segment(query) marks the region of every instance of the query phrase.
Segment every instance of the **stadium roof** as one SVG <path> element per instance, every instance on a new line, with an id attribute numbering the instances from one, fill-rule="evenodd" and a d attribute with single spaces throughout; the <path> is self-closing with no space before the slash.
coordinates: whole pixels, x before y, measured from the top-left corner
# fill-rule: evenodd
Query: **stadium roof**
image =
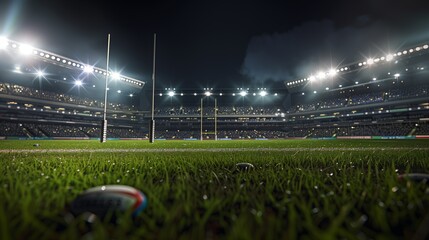
<path id="1" fill-rule="evenodd" d="M 111 71 L 107 71 L 105 69 L 81 62 L 52 52 L 38 48 L 22 43 L 2 37 L 0 40 L 0 51 L 4 51 L 3 55 L 4 54 L 19 55 L 26 57 L 30 57 L 39 61 L 42 61 L 53 65 L 58 66 L 72 70 L 76 70 L 90 74 L 98 75 L 98 77 L 102 77 L 108 74 L 112 79 L 116 80 L 121 81 L 125 84 L 138 88 L 143 88 L 145 82 L 131 77 L 126 76 L 116 72 Z M 40 74 L 37 69 L 34 69 L 34 73 Z"/>

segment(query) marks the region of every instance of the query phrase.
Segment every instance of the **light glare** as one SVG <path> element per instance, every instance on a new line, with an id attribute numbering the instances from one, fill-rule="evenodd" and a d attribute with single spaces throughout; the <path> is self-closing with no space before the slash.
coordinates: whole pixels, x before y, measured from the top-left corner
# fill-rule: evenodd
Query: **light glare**
<path id="1" fill-rule="evenodd" d="M 6 49 L 7 45 L 8 47 L 8 42 L 6 38 L 2 37 L 0 37 L 0 49 Z"/>
<path id="2" fill-rule="evenodd" d="M 33 48 L 31 46 L 27 45 L 23 44 L 25 45 L 21 45 L 19 51 L 20 49 L 20 53 L 24 55 L 28 55 L 32 53 L 33 52 Z"/>
<path id="3" fill-rule="evenodd" d="M 92 66 L 88 65 L 87 64 L 84 68 L 84 72 L 89 73 L 90 73 L 94 71 L 94 68 Z"/>

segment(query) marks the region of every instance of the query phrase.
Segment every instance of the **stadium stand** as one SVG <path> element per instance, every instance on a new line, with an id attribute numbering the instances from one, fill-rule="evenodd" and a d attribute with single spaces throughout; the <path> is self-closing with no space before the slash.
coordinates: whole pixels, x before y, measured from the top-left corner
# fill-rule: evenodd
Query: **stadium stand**
<path id="1" fill-rule="evenodd" d="M 192 89 L 189 94 L 180 97 L 158 96 L 154 113 L 157 139 L 249 139 L 308 138 L 410 138 L 429 137 L 429 85 L 427 81 L 429 72 L 428 51 L 426 47 L 417 54 L 404 56 L 393 61 L 365 68 L 362 63 L 348 66 L 350 71 L 331 81 L 298 81 L 286 82 L 282 94 L 263 97 L 265 102 L 255 93 L 246 97 L 233 94 L 233 90 L 221 96 L 215 92 L 209 97 L 200 94 L 196 97 L 197 89 Z M 81 75 L 81 68 L 73 71 L 58 64 L 50 64 L 45 60 L 38 62 L 56 70 L 56 75 L 48 79 L 35 79 L 31 73 L 33 66 L 22 67 L 23 73 L 17 75 L 7 69 L 12 61 L 5 56 L 0 62 L 0 138 L 92 139 L 100 137 L 104 103 L 100 88 L 100 79 L 91 75 L 86 78 L 85 82 L 89 88 L 75 89 L 72 83 L 65 81 L 74 77 L 59 77 L 64 73 Z M 107 109 L 108 128 L 107 133 L 109 138 L 139 139 L 148 138 L 151 113 L 147 104 L 141 103 L 149 100 L 145 92 L 136 93 L 133 101 L 120 94 L 119 87 L 121 83 L 113 82 Z M 203 110 L 198 102 L 205 100 Z M 215 111 L 214 98 L 218 100 Z M 136 91 L 131 85 L 129 91 Z"/>

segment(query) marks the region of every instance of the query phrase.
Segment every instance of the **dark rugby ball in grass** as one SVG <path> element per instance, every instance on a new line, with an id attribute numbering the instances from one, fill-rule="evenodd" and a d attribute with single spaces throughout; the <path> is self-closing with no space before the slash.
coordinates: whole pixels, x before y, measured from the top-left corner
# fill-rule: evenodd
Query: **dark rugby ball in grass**
<path id="1" fill-rule="evenodd" d="M 253 169 L 254 169 L 254 165 L 250 163 L 237 163 L 236 165 L 236 169 L 240 171 L 249 171 Z"/>
<path id="2" fill-rule="evenodd" d="M 407 174 L 402 174 L 398 176 L 398 179 L 401 180 L 408 180 L 416 182 L 422 182 L 429 183 L 429 174 L 421 173 L 409 173 Z"/>
<path id="3" fill-rule="evenodd" d="M 80 194 L 70 205 L 70 211 L 73 215 L 78 216 L 84 213 L 92 213 L 102 220 L 109 218 L 110 220 L 114 220 L 118 218 L 120 214 L 124 214 L 126 212 L 131 212 L 133 218 L 137 217 L 146 207 L 148 202 L 146 196 L 140 191 L 132 187 L 123 185 L 107 185 L 91 188 Z"/>

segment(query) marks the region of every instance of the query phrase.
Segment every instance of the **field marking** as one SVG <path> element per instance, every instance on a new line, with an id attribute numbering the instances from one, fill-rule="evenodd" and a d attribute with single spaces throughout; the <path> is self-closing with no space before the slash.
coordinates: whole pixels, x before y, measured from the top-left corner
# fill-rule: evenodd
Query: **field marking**
<path id="1" fill-rule="evenodd" d="M 350 148 L 196 148 L 198 149 L 190 148 L 179 148 L 157 149 L 151 149 L 153 148 L 145 149 L 136 148 L 130 149 L 6 149 L 0 150 L 0 153 L 94 153 L 98 152 L 115 153 L 125 153 L 129 152 L 144 153 L 172 152 L 261 152 L 300 152 L 309 151 L 314 152 L 319 151 L 323 152 L 344 151 L 401 151 L 405 150 L 414 151 L 429 151 L 429 148 L 425 148 L 419 147 L 420 148 L 397 147 L 352 147 Z"/>

